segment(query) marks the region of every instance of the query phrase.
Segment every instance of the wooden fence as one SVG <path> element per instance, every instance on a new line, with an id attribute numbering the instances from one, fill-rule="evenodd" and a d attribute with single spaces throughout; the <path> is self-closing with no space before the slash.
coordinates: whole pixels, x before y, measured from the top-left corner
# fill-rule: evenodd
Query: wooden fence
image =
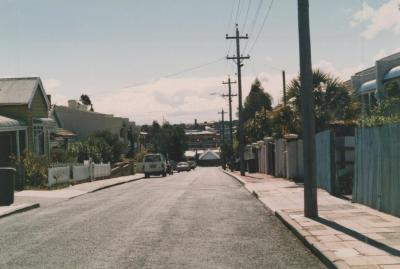
<path id="1" fill-rule="evenodd" d="M 275 140 L 275 176 L 285 178 L 286 176 L 287 169 L 286 168 L 286 148 L 285 143 L 286 143 L 284 139 L 277 139 L 279 140 Z"/>
<path id="2" fill-rule="evenodd" d="M 318 187 L 326 190 L 330 193 L 334 192 L 335 186 L 334 186 L 336 179 L 335 165 L 334 144 L 334 136 L 332 132 L 328 130 L 319 133 L 315 135 L 316 147 L 316 176 Z"/>
<path id="3" fill-rule="evenodd" d="M 355 172 L 353 190 L 353 201 L 364 204 L 393 215 L 400 216 L 400 145 L 400 124 L 393 124 L 380 127 L 370 128 L 358 128 L 356 131 Z"/>

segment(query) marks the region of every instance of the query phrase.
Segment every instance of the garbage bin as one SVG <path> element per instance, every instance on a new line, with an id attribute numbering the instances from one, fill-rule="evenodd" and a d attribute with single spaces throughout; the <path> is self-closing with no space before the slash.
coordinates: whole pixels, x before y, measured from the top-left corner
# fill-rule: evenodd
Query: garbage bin
<path id="1" fill-rule="evenodd" d="M 14 168 L 8 167 L 0 167 L 0 206 L 7 206 L 13 203 L 14 201 L 14 187 L 15 175 L 16 171 Z"/>

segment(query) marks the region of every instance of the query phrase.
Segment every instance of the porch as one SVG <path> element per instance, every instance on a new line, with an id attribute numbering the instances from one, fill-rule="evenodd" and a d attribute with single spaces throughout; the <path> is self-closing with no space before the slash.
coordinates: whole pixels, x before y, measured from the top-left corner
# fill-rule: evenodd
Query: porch
<path id="1" fill-rule="evenodd" d="M 11 164 L 10 156 L 15 156 L 17 160 L 19 160 L 22 152 L 25 150 L 28 144 L 27 126 L 23 122 L 2 116 L 0 116 L 0 166 L 7 166 Z"/>

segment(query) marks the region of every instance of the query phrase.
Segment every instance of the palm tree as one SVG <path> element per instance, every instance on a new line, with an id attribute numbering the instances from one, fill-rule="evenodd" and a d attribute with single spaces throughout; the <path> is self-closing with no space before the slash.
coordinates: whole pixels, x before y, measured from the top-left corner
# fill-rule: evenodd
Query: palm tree
<path id="1" fill-rule="evenodd" d="M 347 122 L 356 120 L 358 114 L 354 105 L 354 100 L 352 97 L 351 90 L 349 86 L 338 78 L 335 77 L 316 68 L 313 72 L 314 104 L 315 102 L 316 131 L 320 131 L 326 129 L 328 124 L 337 121 Z M 288 87 L 288 95 L 287 93 L 288 103 L 299 117 L 301 109 L 300 94 L 300 89 L 301 89 L 299 77 L 292 80 Z"/>

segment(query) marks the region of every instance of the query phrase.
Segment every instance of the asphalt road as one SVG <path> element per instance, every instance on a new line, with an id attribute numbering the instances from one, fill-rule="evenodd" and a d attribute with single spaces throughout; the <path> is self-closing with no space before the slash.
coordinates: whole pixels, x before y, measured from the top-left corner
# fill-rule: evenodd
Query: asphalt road
<path id="1" fill-rule="evenodd" d="M 150 178 L 118 186 L 82 196 L 47 207 L 0 219 L 0 268 L 208 268 L 325 268 L 320 262 L 271 212 L 267 210 L 235 180 L 221 172 L 216 168 L 199 168 L 195 171 L 179 173 L 165 178 Z"/>

